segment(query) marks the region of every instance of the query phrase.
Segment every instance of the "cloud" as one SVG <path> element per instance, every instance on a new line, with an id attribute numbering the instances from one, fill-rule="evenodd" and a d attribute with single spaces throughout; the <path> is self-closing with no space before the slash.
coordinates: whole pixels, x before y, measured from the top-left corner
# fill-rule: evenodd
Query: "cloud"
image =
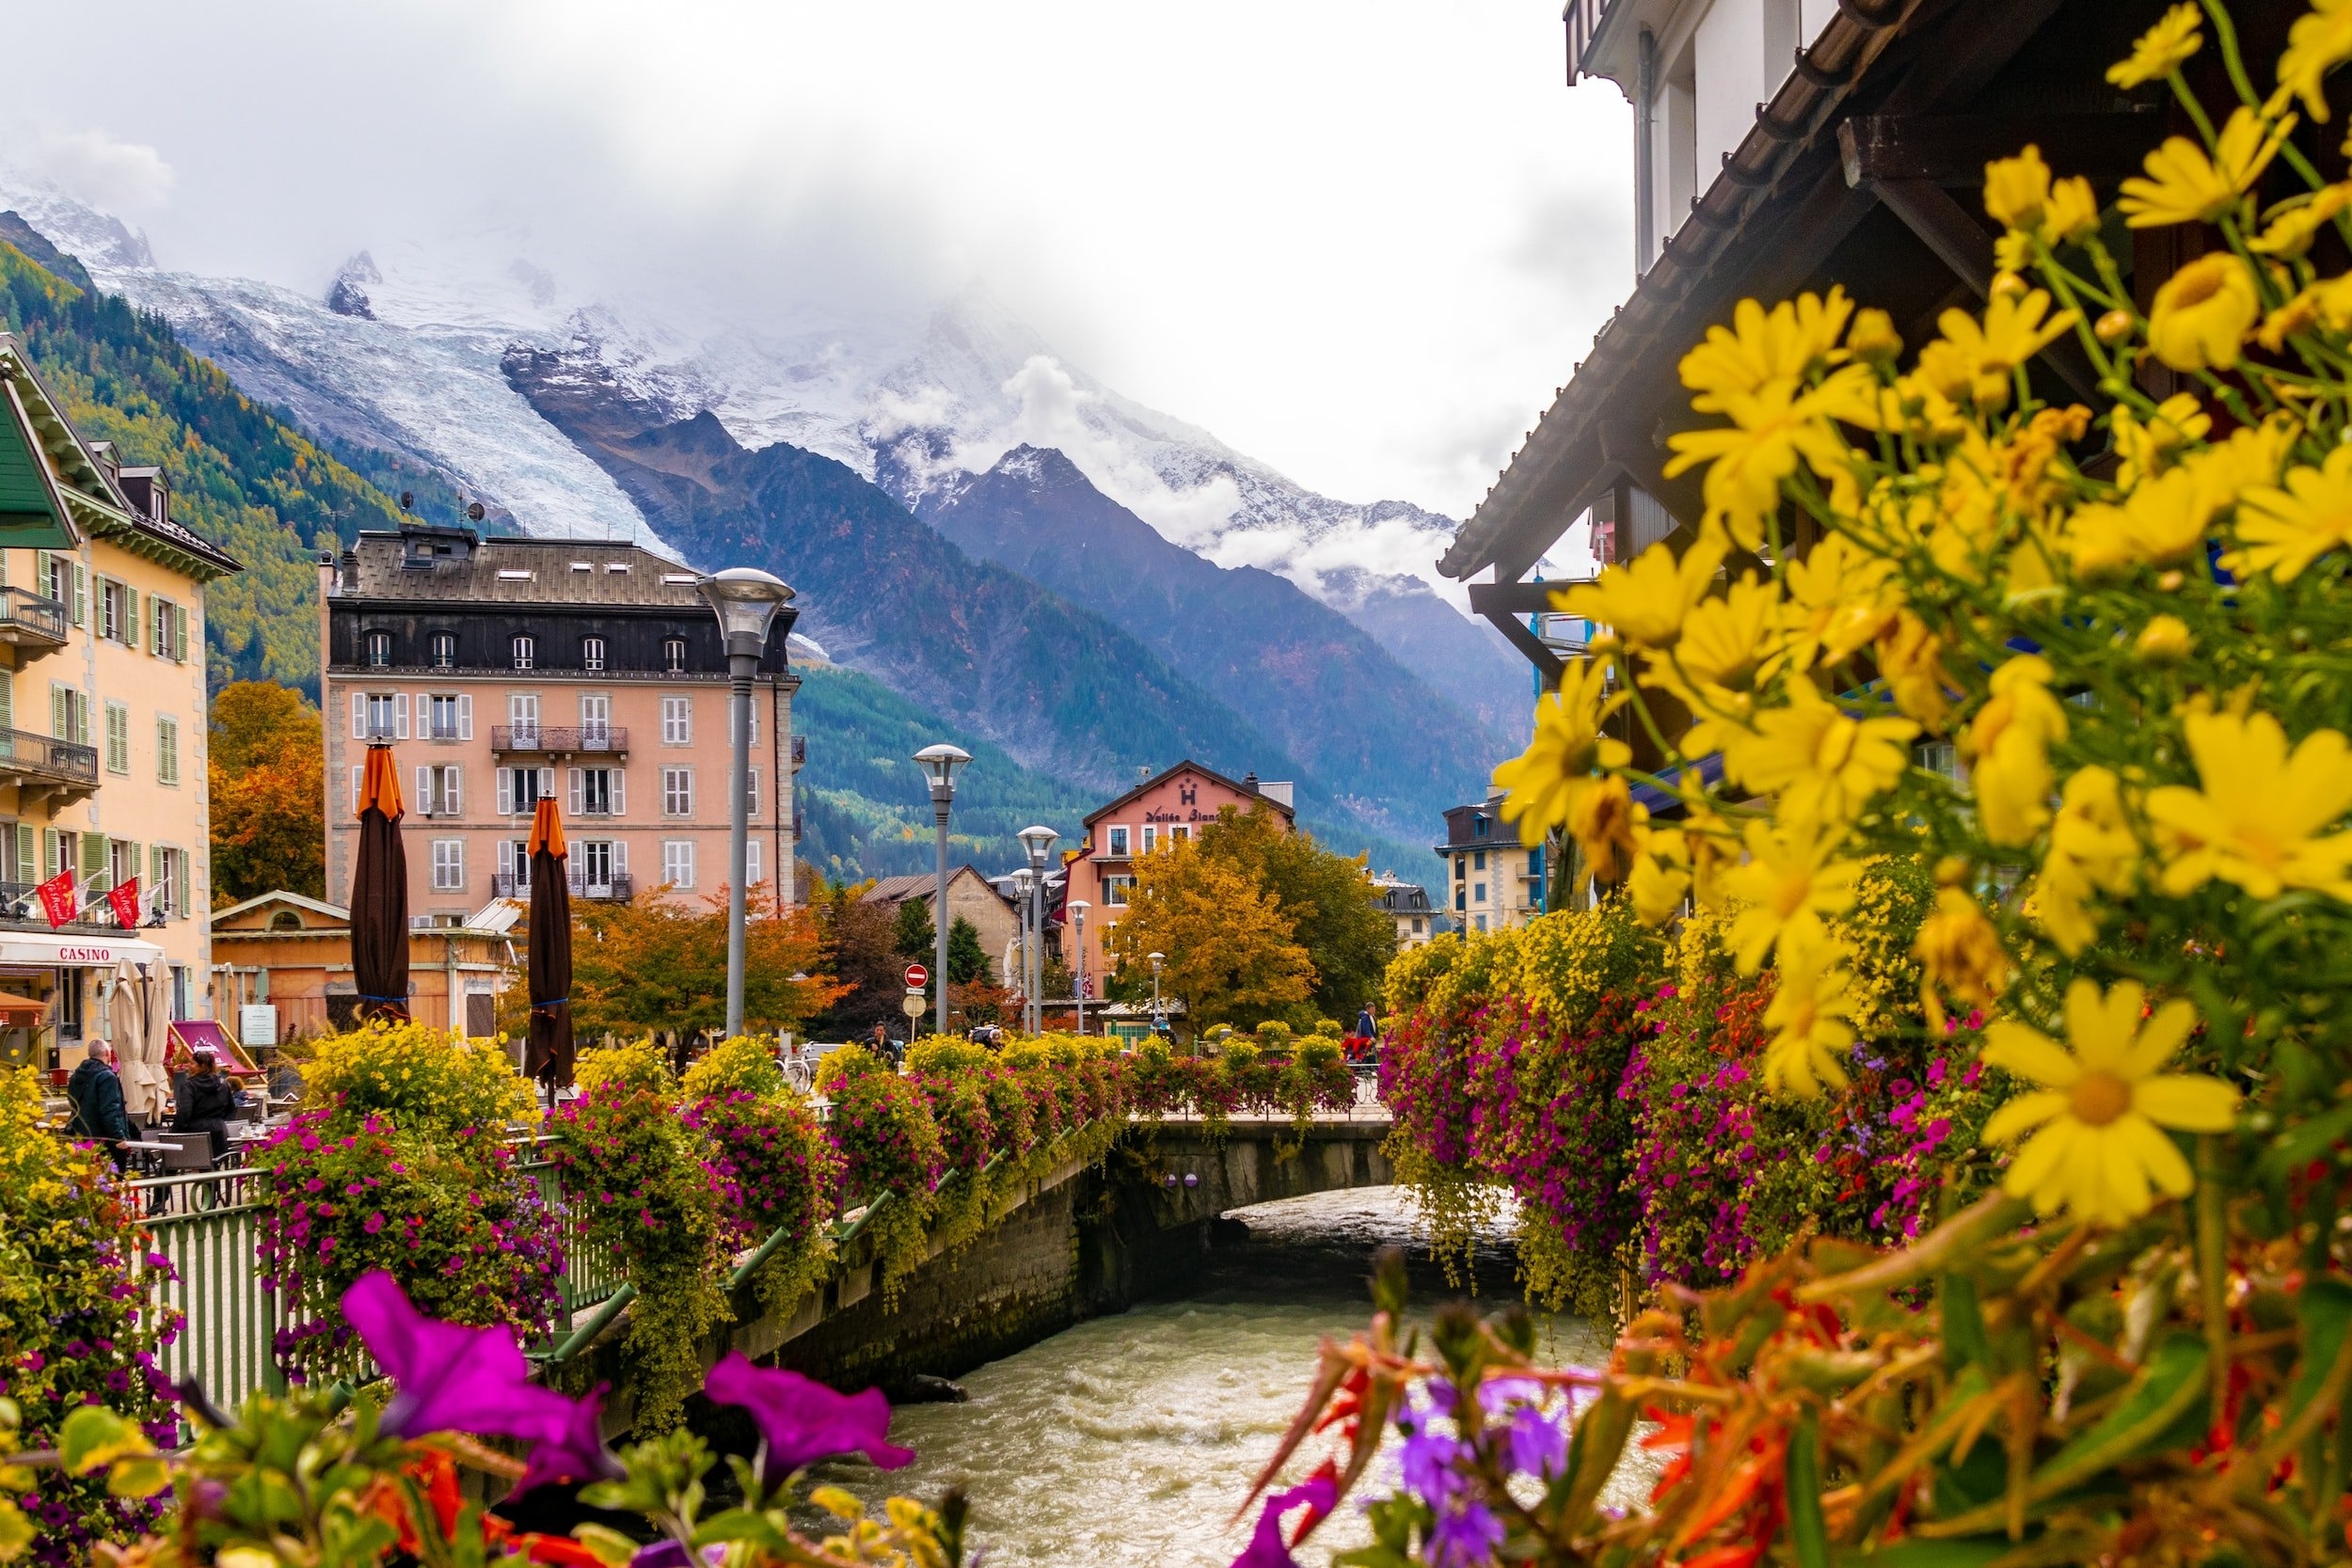
<path id="1" fill-rule="evenodd" d="M 42 131 L 24 163 L 29 172 L 52 181 L 82 199 L 103 207 L 138 211 L 167 202 L 177 177 L 172 167 L 153 146 L 119 139 L 100 128 L 72 132 Z"/>
<path id="2" fill-rule="evenodd" d="M 1031 356 L 1002 389 L 1019 402 L 1020 413 L 1013 425 L 1014 442 L 1060 450 L 1099 490 L 1141 517 L 1169 541 L 1194 548 L 1216 539 L 1242 504 L 1239 489 L 1230 477 L 1220 474 L 1197 486 L 1177 489 L 1143 461 L 1127 453 L 1085 416 L 1088 408 L 1101 400 L 1082 386 L 1057 359 L 1043 354 Z"/>

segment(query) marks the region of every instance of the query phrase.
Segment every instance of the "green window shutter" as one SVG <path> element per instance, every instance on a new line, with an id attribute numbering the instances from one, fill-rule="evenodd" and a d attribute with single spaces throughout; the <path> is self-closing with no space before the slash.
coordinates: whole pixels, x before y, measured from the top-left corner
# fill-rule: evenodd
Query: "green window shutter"
<path id="1" fill-rule="evenodd" d="M 0 730 L 13 729 L 14 725 L 13 704 L 13 676 L 11 673 L 0 672 Z"/>
<path id="2" fill-rule="evenodd" d="M 20 823 L 16 836 L 16 853 L 18 860 L 18 876 L 21 882 L 31 883 L 39 880 L 36 849 L 34 840 L 34 830 Z"/>
<path id="3" fill-rule="evenodd" d="M 35 553 L 35 573 L 34 591 L 42 597 L 50 596 L 52 573 L 52 551 L 38 549 Z"/>
<path id="4" fill-rule="evenodd" d="M 88 626 L 88 573 L 87 567 L 75 562 L 72 565 L 72 613 L 73 625 L 79 627 Z"/>
<path id="5" fill-rule="evenodd" d="M 139 879 L 143 863 L 143 846 L 134 841 L 127 844 L 122 856 L 122 863 L 131 877 Z M 142 877 L 140 890 L 143 897 L 148 890 L 148 884 Z"/>
<path id="6" fill-rule="evenodd" d="M 174 648 L 173 657 L 176 661 L 185 663 L 188 657 L 188 631 L 189 622 L 187 607 L 174 605 Z"/>
<path id="7" fill-rule="evenodd" d="M 81 836 L 81 875 L 86 879 L 101 875 L 107 868 L 108 842 L 104 835 L 97 832 L 83 832 Z"/>
<path id="8" fill-rule="evenodd" d="M 70 688 L 52 682 L 52 706 L 50 735 L 61 739 L 71 739 L 69 702 Z"/>
<path id="9" fill-rule="evenodd" d="M 141 646 L 140 596 L 136 589 L 125 583 L 121 587 L 124 613 L 124 641 L 126 645 L 135 650 Z"/>

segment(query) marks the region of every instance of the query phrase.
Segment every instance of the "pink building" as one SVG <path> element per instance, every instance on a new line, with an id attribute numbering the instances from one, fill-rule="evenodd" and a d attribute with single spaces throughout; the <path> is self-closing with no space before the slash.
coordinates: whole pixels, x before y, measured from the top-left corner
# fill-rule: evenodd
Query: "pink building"
<path id="1" fill-rule="evenodd" d="M 1127 889 L 1134 884 L 1134 860 L 1188 837 L 1228 804 L 1246 812 L 1263 805 L 1274 811 L 1286 832 L 1294 824 L 1293 785 L 1287 782 L 1260 782 L 1253 772 L 1238 782 L 1201 765 L 1185 760 L 1086 816 L 1082 843 L 1070 863 L 1066 900 L 1085 900 L 1089 906 L 1086 925 L 1084 974 L 1096 977 L 1096 994 L 1101 994 L 1101 977 L 1106 974 L 1105 937 L 1125 909 Z"/>
<path id="2" fill-rule="evenodd" d="M 689 568 L 633 546 L 593 541 L 482 538 L 471 529 L 414 526 L 361 534 L 355 549 L 321 558 L 323 701 L 326 738 L 326 899 L 347 903 L 358 833 L 354 801 L 366 747 L 373 737 L 392 741 L 406 809 L 405 840 L 413 923 L 455 927 L 495 896 L 529 896 L 525 842 L 536 800 L 552 793 L 564 812 L 574 896 L 626 900 L 636 889 L 667 887 L 680 899 L 721 894 L 728 879 L 730 725 L 726 664 L 718 626 Z M 776 618 L 753 698 L 750 884 L 795 888 L 792 777 L 801 756 L 789 708 L 799 680 L 786 666 L 791 608 Z"/>

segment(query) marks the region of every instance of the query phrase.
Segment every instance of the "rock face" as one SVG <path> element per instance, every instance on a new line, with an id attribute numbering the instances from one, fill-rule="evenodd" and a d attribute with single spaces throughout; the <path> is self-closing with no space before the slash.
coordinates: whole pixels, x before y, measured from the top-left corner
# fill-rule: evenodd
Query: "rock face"
<path id="1" fill-rule="evenodd" d="M 362 250 L 346 262 L 331 282 L 325 300 L 327 309 L 337 314 L 372 321 L 377 319 L 366 288 L 382 282 L 381 275 L 369 252 Z"/>

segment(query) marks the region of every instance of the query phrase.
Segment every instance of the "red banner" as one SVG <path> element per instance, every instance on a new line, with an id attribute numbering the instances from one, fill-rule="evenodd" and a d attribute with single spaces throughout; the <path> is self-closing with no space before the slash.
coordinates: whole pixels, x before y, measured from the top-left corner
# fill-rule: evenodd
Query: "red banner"
<path id="1" fill-rule="evenodd" d="M 77 890 L 74 877 L 70 868 L 38 885 L 36 891 L 46 917 L 55 929 L 72 921 L 77 912 Z"/>
<path id="2" fill-rule="evenodd" d="M 128 930 L 138 927 L 140 917 L 139 880 L 135 876 L 109 890 L 107 897 L 119 925 Z"/>

